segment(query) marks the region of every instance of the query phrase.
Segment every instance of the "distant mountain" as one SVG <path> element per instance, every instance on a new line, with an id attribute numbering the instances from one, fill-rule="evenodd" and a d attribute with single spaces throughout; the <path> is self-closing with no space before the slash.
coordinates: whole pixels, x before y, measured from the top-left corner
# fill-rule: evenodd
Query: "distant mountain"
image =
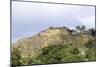
<path id="1" fill-rule="evenodd" d="M 89 40 L 88 36 L 79 36 L 77 32 L 78 31 L 68 29 L 67 27 L 60 27 L 52 28 L 54 27 L 49 27 L 49 28 L 43 31 L 42 31 L 36 35 L 26 38 L 19 39 L 16 43 L 13 43 L 12 47 L 15 48 L 20 48 L 22 56 L 24 57 L 30 55 L 32 56 L 38 53 L 40 53 L 42 48 L 47 47 L 51 45 L 60 45 L 58 44 L 67 45 L 71 45 L 79 47 L 81 47 Z"/>

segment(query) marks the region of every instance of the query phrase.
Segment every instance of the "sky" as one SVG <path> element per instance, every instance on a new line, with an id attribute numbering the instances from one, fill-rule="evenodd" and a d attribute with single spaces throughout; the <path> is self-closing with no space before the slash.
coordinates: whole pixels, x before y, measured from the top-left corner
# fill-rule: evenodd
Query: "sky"
<path id="1" fill-rule="evenodd" d="M 88 28 L 95 27 L 95 7 L 91 6 L 87 6 L 71 5 L 55 4 L 40 3 L 24 2 L 19 2 L 13 1 L 12 4 L 12 42 L 16 42 L 19 39 L 23 37 L 26 37 L 34 35 L 41 31 L 46 29 L 51 26 L 56 27 L 60 27 L 65 26 L 70 28 L 74 28 L 78 25 L 84 25 Z"/>

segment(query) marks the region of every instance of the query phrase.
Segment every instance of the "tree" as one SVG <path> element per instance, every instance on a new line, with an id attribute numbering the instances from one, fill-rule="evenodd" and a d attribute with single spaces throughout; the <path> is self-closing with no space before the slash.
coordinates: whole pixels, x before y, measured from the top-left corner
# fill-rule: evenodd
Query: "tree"
<path id="1" fill-rule="evenodd" d="M 76 26 L 76 31 L 77 29 L 79 33 L 82 34 L 84 33 L 86 28 L 85 25 L 81 25 L 83 26 Z"/>
<path id="2" fill-rule="evenodd" d="M 85 29 L 86 29 L 85 25 L 82 25 L 81 28 L 81 34 L 84 34 L 85 33 Z"/>
<path id="3" fill-rule="evenodd" d="M 85 25 L 82 25 L 81 28 L 81 30 L 85 30 L 86 29 Z"/>
<path id="4" fill-rule="evenodd" d="M 94 36 L 96 35 L 96 30 L 94 28 L 90 28 L 88 31 L 89 35 Z"/>
<path id="5" fill-rule="evenodd" d="M 76 26 L 76 30 L 80 31 L 80 26 Z"/>

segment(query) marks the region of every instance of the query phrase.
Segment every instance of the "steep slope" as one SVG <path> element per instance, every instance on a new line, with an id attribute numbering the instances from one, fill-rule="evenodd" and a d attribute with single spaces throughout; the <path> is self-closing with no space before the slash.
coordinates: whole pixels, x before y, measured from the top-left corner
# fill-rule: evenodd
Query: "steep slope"
<path id="1" fill-rule="evenodd" d="M 14 48 L 20 48 L 21 53 L 23 57 L 26 57 L 30 55 L 31 56 L 35 56 L 36 54 L 41 52 L 41 49 L 47 47 L 51 45 L 60 45 L 58 44 L 67 45 L 72 45 L 78 47 L 82 47 L 82 45 L 83 45 L 90 39 L 86 36 L 81 36 L 74 34 L 72 34 L 73 31 L 65 27 L 60 27 L 56 28 L 51 28 L 47 29 L 44 31 L 42 31 L 38 34 L 31 37 L 25 38 L 23 38 L 19 40 L 11 46 Z"/>

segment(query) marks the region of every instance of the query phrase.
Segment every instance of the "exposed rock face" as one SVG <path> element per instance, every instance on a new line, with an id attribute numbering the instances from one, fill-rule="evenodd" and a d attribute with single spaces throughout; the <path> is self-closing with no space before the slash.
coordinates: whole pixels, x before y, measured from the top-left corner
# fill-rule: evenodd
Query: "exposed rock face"
<path id="1" fill-rule="evenodd" d="M 19 47 L 23 56 L 31 55 L 35 55 L 35 53 L 39 53 L 39 50 L 50 45 L 58 45 L 58 44 L 73 45 L 74 43 L 74 46 L 80 47 L 85 43 L 88 41 L 88 37 L 79 36 L 75 35 L 72 34 L 73 31 L 65 27 L 60 27 L 56 28 L 50 28 L 46 30 L 41 32 L 38 34 L 31 37 L 25 38 L 23 38 L 19 40 L 11 46 L 15 48 Z"/>

